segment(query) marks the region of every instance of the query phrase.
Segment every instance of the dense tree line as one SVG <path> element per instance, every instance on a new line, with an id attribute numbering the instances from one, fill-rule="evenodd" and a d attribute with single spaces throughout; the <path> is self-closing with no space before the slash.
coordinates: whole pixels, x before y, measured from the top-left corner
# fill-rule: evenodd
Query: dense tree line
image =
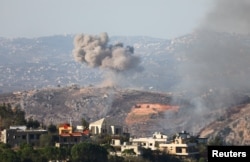
<path id="1" fill-rule="evenodd" d="M 21 110 L 21 109 L 17 107 L 13 107 L 9 104 L 3 104 L 1 105 L 0 106 L 0 128 L 3 129 L 9 128 L 9 126 L 14 125 L 26 125 L 25 114 L 25 112 Z"/>
<path id="2" fill-rule="evenodd" d="M 39 126 L 40 128 L 40 123 L 38 120 L 34 120 L 31 118 L 30 117 L 27 121 L 25 118 L 25 112 L 18 107 L 14 107 L 9 104 L 4 104 L 0 105 L 0 130 L 7 129 L 11 126 L 16 125 L 23 125 L 27 126 L 28 129 L 37 129 Z"/>
<path id="3" fill-rule="evenodd" d="M 135 162 L 180 162 L 179 159 L 169 155 L 160 153 L 159 151 L 153 151 L 149 149 L 145 149 L 143 154 L 141 157 L 131 156 L 120 157 L 116 156 L 110 156 L 107 151 L 105 147 L 89 142 L 81 142 L 83 143 L 76 144 L 70 148 L 63 147 L 59 148 L 52 146 L 47 146 L 39 148 L 35 148 L 30 145 L 26 144 L 22 145 L 18 150 L 12 150 L 8 145 L 4 144 L 0 144 L 0 157 L 1 161 L 8 162 L 46 162 L 50 160 L 67 160 L 71 162 L 128 162 L 126 161 Z"/>

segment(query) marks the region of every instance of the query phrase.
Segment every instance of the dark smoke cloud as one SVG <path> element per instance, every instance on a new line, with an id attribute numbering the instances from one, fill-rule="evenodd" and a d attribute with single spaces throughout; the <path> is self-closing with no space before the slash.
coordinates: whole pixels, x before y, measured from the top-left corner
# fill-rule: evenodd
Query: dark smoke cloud
<path id="1" fill-rule="evenodd" d="M 203 29 L 209 29 L 214 31 L 223 32 L 233 33 L 244 34 L 249 34 L 250 28 L 250 17 L 249 19 L 250 11 L 250 1 L 248 0 L 214 0 L 215 5 L 213 10 L 207 15 L 201 27 Z"/>
<path id="2" fill-rule="evenodd" d="M 113 45 L 108 45 L 109 38 L 108 37 L 107 33 L 103 33 L 98 36 L 88 35 L 82 34 L 75 36 L 74 43 L 74 47 L 73 54 L 76 61 L 82 62 L 86 64 L 91 67 L 97 67 L 110 70 L 116 72 L 121 72 L 131 70 L 137 70 L 139 67 L 140 60 L 138 56 L 133 55 L 134 50 L 132 49 L 134 48 L 129 46 L 125 47 L 121 43 Z"/>

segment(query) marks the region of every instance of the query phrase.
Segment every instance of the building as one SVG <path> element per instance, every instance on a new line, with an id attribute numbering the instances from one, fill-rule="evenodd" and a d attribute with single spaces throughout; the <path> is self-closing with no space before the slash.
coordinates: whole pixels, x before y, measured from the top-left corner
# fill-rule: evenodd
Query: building
<path id="1" fill-rule="evenodd" d="M 104 118 L 103 118 L 99 120 L 89 124 L 89 126 L 90 134 L 93 135 L 105 134 L 114 135 L 120 135 L 124 132 L 123 131 L 121 126 L 111 124 L 111 122 Z"/>
<path id="2" fill-rule="evenodd" d="M 159 144 L 163 144 L 167 142 L 168 138 L 167 136 L 159 132 L 155 132 L 152 137 L 140 138 L 132 138 L 131 137 L 130 142 L 135 145 L 139 145 L 145 148 L 150 148 L 152 150 L 157 150 L 159 148 Z"/>
<path id="3" fill-rule="evenodd" d="M 89 132 L 88 130 L 78 129 L 74 131 L 73 127 L 70 124 L 66 123 L 64 124 L 59 125 L 58 131 L 59 135 L 59 140 L 56 144 L 56 147 L 69 146 L 67 147 L 73 146 L 73 145 L 84 141 L 88 138 Z"/>
<path id="4" fill-rule="evenodd" d="M 73 132 L 73 128 L 70 124 L 66 123 L 62 124 L 61 123 L 58 127 L 59 135 L 62 134 L 68 134 Z"/>
<path id="5" fill-rule="evenodd" d="M 1 142 L 8 144 L 12 147 L 17 147 L 21 145 L 19 144 L 25 144 L 23 143 L 30 144 L 36 146 L 38 146 L 40 141 L 40 137 L 42 134 L 46 134 L 48 133 L 47 130 L 39 129 L 34 129 L 36 130 L 30 129 L 29 130 L 25 127 L 27 126 L 11 126 L 10 129 L 4 129 L 1 133 Z"/>
<path id="6" fill-rule="evenodd" d="M 115 149 L 109 153 L 112 155 L 123 156 L 125 155 L 123 154 L 125 151 L 126 150 L 133 150 L 133 154 L 134 152 L 133 156 L 137 156 L 141 155 L 142 151 L 141 152 L 142 147 L 136 144 L 132 144 L 131 142 L 124 142 L 122 145 L 120 139 L 113 139 L 112 138 L 111 143 L 110 145 Z"/>
<path id="7" fill-rule="evenodd" d="M 130 143 L 128 143 L 124 142 L 124 143 L 121 147 L 121 154 L 124 155 L 124 152 L 127 150 L 133 150 L 133 153 L 135 153 L 131 155 L 135 156 L 140 156 L 142 154 L 142 150 L 141 152 L 142 147 L 138 145 Z M 126 154 L 125 155 L 126 157 Z"/>
<path id="8" fill-rule="evenodd" d="M 142 148 L 148 148 L 146 149 L 156 150 L 159 148 L 159 144 L 168 142 L 167 141 L 167 136 L 159 132 L 155 132 L 152 137 L 144 138 L 130 138 L 129 142 L 124 142 L 122 145 L 120 139 L 112 139 L 111 144 L 115 151 L 113 152 L 111 152 L 111 154 L 115 154 L 119 156 L 123 156 L 123 153 L 127 150 L 133 150 L 134 154 L 134 156 L 138 156 L 142 154 Z"/>
<path id="9" fill-rule="evenodd" d="M 185 156 L 194 157 L 198 155 L 199 155 L 199 153 L 196 147 L 197 147 L 197 144 L 196 139 L 191 138 L 190 134 L 184 131 L 180 133 L 177 133 L 175 137 L 171 142 L 163 144 L 159 144 L 159 148 L 160 150 L 169 154 L 181 156 Z"/>

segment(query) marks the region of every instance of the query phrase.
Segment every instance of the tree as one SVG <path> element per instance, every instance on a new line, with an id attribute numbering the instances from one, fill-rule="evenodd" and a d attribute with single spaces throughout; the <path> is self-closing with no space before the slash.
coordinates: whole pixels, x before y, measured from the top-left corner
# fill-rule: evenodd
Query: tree
<path id="1" fill-rule="evenodd" d="M 48 132 L 52 134 L 57 133 L 57 127 L 55 125 L 51 124 L 50 124 L 47 129 L 48 129 Z"/>
<path id="2" fill-rule="evenodd" d="M 108 160 L 110 162 L 124 162 L 124 158 L 116 155 L 114 156 L 109 155 Z"/>
<path id="3" fill-rule="evenodd" d="M 126 156 L 131 156 L 136 155 L 136 154 L 133 149 L 124 149 L 126 150 L 122 151 L 122 154 Z"/>
<path id="4" fill-rule="evenodd" d="M 203 157 L 202 156 L 199 160 L 199 162 L 206 162 L 205 158 Z"/>
<path id="5" fill-rule="evenodd" d="M 221 136 L 218 135 L 216 136 L 213 138 L 212 138 L 208 141 L 208 145 L 220 146 L 224 145 L 224 142 Z"/>
<path id="6" fill-rule="evenodd" d="M 50 134 L 43 134 L 40 136 L 39 143 L 40 141 L 40 146 L 43 147 L 48 146 L 52 146 L 53 144 L 53 136 Z"/>
<path id="7" fill-rule="evenodd" d="M 84 129 L 85 130 L 89 128 L 89 123 L 83 118 L 81 119 L 82 125 Z"/>
<path id="8" fill-rule="evenodd" d="M 31 118 L 29 118 L 26 125 L 28 127 L 26 128 L 31 128 L 35 129 L 39 127 L 40 125 L 39 121 L 35 120 L 34 120 Z"/>
<path id="9" fill-rule="evenodd" d="M 17 151 L 19 152 L 17 152 L 21 160 L 21 161 L 26 162 L 41 162 L 45 160 L 40 156 L 40 155 L 38 151 L 34 149 L 31 145 L 27 144 L 24 144 L 20 146 L 20 150 Z"/>
<path id="10" fill-rule="evenodd" d="M 47 160 L 58 160 L 57 157 L 58 152 L 56 147 L 48 146 L 47 146 L 43 148 L 42 151 L 42 152 L 44 156 Z"/>
<path id="11" fill-rule="evenodd" d="M 108 154 L 108 153 L 105 148 L 99 145 L 90 143 L 88 142 L 81 142 L 83 143 L 76 144 L 72 147 L 71 152 L 71 156 L 73 161 L 76 162 L 83 162 L 81 161 L 88 162 L 107 162 L 108 160 L 107 156 Z"/>
<path id="12" fill-rule="evenodd" d="M 20 160 L 21 159 L 17 156 L 16 152 L 13 151 L 10 146 L 1 143 L 0 146 L 0 157 L 1 161 L 8 162 L 19 162 Z"/>
<path id="13" fill-rule="evenodd" d="M 25 112 L 23 111 L 18 107 L 11 108 L 13 107 L 9 104 L 3 104 L 1 105 L 0 106 L 0 114 L 1 126 L 0 128 L 3 129 L 9 128 L 10 125 L 24 125 L 26 123 L 25 116 Z"/>
<path id="14" fill-rule="evenodd" d="M 158 150 L 152 150 L 148 148 L 148 149 L 143 148 L 142 151 L 143 152 L 142 155 L 143 159 L 147 160 L 151 162 L 163 162 L 167 161 L 174 162 L 180 162 L 180 160 L 174 156 L 167 154 Z"/>

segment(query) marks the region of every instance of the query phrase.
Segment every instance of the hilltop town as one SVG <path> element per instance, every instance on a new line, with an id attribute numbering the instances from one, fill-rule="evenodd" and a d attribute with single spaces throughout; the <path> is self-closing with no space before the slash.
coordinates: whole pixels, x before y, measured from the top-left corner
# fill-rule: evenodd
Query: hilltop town
<path id="1" fill-rule="evenodd" d="M 104 159 L 101 159 L 97 156 L 95 161 L 111 161 L 115 159 L 122 162 L 127 160 L 134 161 L 146 160 L 151 161 L 161 161 L 167 158 L 172 160 L 170 161 L 197 161 L 200 159 L 206 160 L 205 152 L 201 152 L 200 147 L 205 147 L 207 143 L 207 138 L 201 138 L 197 135 L 195 136 L 185 131 L 175 134 L 171 137 L 159 132 L 155 132 L 149 137 L 141 137 L 131 136 L 127 129 L 111 120 L 109 119 L 103 118 L 96 121 L 89 123 L 83 118 L 81 125 L 73 126 L 70 118 L 68 123 L 63 123 L 56 126 L 51 124 L 48 126 L 42 125 L 37 121 L 30 119 L 26 122 L 26 125 L 11 125 L 1 131 L 1 142 L 7 146 L 1 145 L 2 149 L 7 149 L 7 148 L 15 150 L 12 154 L 15 154 L 12 160 L 23 158 L 18 156 L 18 152 L 22 152 L 24 148 L 30 148 L 30 154 L 44 150 L 49 148 L 54 150 L 55 155 L 45 154 L 43 158 L 52 161 L 69 161 L 74 160 L 76 155 L 73 154 L 75 147 L 80 147 L 80 145 L 88 145 L 102 148 L 107 151 L 103 151 Z M 79 157 L 78 158 L 87 160 L 88 158 L 92 158 L 93 155 L 87 155 L 83 158 Z M 60 155 L 59 152 L 65 150 L 69 150 L 64 155 Z M 3 105 L 0 109 L 7 110 Z M 32 156 L 29 156 L 30 160 L 34 160 Z M 85 148 L 85 151 L 92 151 Z M 156 153 L 159 155 L 154 155 Z"/>

